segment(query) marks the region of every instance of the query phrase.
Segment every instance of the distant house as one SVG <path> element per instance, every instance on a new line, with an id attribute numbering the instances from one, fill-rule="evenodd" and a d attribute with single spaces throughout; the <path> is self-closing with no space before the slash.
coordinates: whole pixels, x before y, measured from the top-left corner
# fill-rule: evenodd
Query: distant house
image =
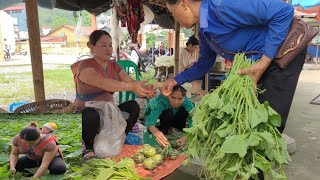
<path id="1" fill-rule="evenodd" d="M 19 26 L 19 30 L 23 32 L 27 32 L 28 30 L 27 26 L 27 22 L 26 9 L 25 4 L 19 4 L 19 5 L 6 8 L 7 9 L 3 9 L 4 11 L 12 17 L 17 19 L 17 22 Z"/>
<path id="2" fill-rule="evenodd" d="M 41 42 L 66 42 L 66 38 L 67 40 L 66 36 L 42 36 L 41 38 L 40 36 Z"/>
<path id="3" fill-rule="evenodd" d="M 48 33 L 49 34 L 52 29 L 50 26 L 43 26 L 41 27 L 42 33 L 45 37 Z"/>
<path id="4" fill-rule="evenodd" d="M 98 17 L 97 15 L 96 21 L 97 25 L 97 29 L 102 29 L 110 33 L 111 21 L 111 16 L 109 16 L 105 13 L 100 14 Z"/>
<path id="5" fill-rule="evenodd" d="M 3 51 L 3 48 L 4 50 L 6 45 L 9 50 L 11 51 L 9 52 L 14 52 L 16 48 L 15 38 L 14 29 L 15 18 L 13 18 L 5 12 L 4 11 L 0 11 L 0 31 L 1 35 L 0 40 L 0 50 Z"/>
<path id="6" fill-rule="evenodd" d="M 65 37 L 65 40 L 67 44 L 67 46 L 74 44 L 76 44 L 78 41 L 80 45 L 81 44 L 87 43 L 89 41 L 89 37 L 92 31 L 93 31 L 91 27 L 82 27 L 81 26 L 80 31 L 82 35 L 77 37 L 75 32 L 76 28 L 76 26 L 66 25 L 62 25 L 62 26 L 52 31 L 45 36 L 46 37 Z M 58 39 L 56 38 L 55 38 L 56 40 Z"/>

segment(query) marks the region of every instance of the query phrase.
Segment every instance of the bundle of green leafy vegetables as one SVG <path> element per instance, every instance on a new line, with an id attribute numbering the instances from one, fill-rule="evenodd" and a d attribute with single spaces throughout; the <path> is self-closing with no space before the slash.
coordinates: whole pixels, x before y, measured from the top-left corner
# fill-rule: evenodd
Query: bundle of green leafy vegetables
<path id="1" fill-rule="evenodd" d="M 126 180 L 144 180 L 135 172 L 134 161 L 130 158 L 124 158 L 119 161 L 120 162 L 115 162 L 109 158 L 105 159 L 98 159 L 94 158 L 94 159 L 89 160 L 82 164 L 82 179 L 86 179 L 107 180 L 105 179 L 114 180 L 119 179 Z"/>
<path id="2" fill-rule="evenodd" d="M 200 102 L 191 113 L 193 122 L 193 127 L 184 129 L 187 134 L 187 142 L 188 146 L 187 155 L 191 158 L 202 160 L 204 164 L 201 175 L 210 180 L 210 178 L 227 180 L 232 179 L 258 179 L 258 169 L 264 172 L 264 176 L 271 174 L 273 179 L 286 179 L 283 166 L 290 161 L 285 142 L 278 130 L 275 128 L 281 125 L 281 116 L 269 106 L 268 102 L 260 103 L 257 98 L 256 89 L 254 85 L 253 80 L 250 75 L 241 76 L 237 74 L 237 70 L 249 67 L 254 63 L 242 54 L 237 54 L 234 59 L 233 67 L 227 78 L 217 89 L 203 97 Z"/>

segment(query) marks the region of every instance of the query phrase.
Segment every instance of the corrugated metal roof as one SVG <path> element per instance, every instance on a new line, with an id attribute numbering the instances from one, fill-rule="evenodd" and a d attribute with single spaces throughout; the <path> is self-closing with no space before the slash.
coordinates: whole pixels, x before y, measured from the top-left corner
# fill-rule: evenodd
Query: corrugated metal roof
<path id="1" fill-rule="evenodd" d="M 21 10 L 25 9 L 25 5 L 24 4 L 22 5 L 13 6 L 3 9 L 4 11 L 8 11 Z"/>

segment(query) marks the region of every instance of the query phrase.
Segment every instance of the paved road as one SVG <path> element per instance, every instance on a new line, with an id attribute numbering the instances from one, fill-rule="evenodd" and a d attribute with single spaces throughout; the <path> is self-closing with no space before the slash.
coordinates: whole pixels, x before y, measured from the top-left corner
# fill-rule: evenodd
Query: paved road
<path id="1" fill-rule="evenodd" d="M 77 61 L 77 56 L 75 55 L 42 55 L 43 64 L 68 64 L 70 65 Z M 5 61 L 2 59 L 0 59 L 0 66 L 13 65 L 18 65 L 31 64 L 31 60 L 30 55 L 22 56 L 24 55 L 13 55 L 12 58 L 6 61 Z"/>
<path id="2" fill-rule="evenodd" d="M 32 71 L 31 64 L 31 59 L 29 55 L 24 56 L 22 55 L 15 55 L 9 60 L 5 61 L 0 59 L 0 74 L 10 73 L 15 72 L 30 72 Z M 44 69 L 61 69 L 63 65 L 68 65 L 64 68 L 70 68 L 67 66 L 72 64 L 77 61 L 77 56 L 73 55 L 43 55 L 42 59 L 43 61 L 43 65 Z"/>

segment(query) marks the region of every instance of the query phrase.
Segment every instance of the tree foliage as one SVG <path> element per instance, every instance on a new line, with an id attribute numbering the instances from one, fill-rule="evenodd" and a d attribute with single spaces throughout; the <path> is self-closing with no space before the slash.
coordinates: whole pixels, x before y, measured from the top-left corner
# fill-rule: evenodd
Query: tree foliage
<path id="1" fill-rule="evenodd" d="M 147 47 L 152 47 L 155 43 L 157 39 L 157 35 L 153 33 L 146 33 L 146 39 Z"/>
<path id="2" fill-rule="evenodd" d="M 80 13 L 82 16 L 82 26 L 91 26 L 91 14 L 86 11 L 76 12 L 68 11 L 59 9 L 55 9 L 51 10 L 49 9 L 39 8 L 39 17 L 40 27 L 45 26 L 49 26 L 55 29 L 63 25 L 73 25 L 75 26 L 77 24 Z"/>
<path id="3" fill-rule="evenodd" d="M 189 37 L 193 35 L 194 33 L 192 29 L 181 28 L 181 32 L 185 34 L 185 37 Z"/>

